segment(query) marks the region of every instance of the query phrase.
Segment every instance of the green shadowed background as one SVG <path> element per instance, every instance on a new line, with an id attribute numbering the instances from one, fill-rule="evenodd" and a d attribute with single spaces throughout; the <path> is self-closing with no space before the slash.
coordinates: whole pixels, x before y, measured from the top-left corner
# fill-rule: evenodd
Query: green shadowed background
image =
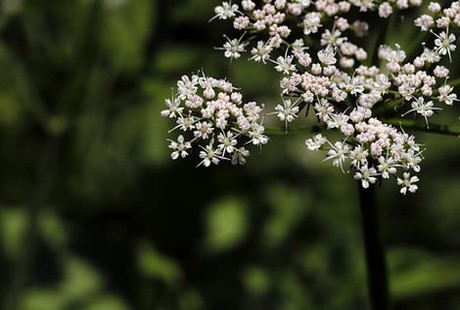
<path id="1" fill-rule="evenodd" d="M 134 0 L 2 0 L 0 4 L 0 298 L 0 308 L 7 310 L 44 310 L 71 309 L 112 310 L 279 309 L 284 310 L 323 309 L 367 309 L 367 296 L 357 186 L 353 178 L 322 162 L 323 155 L 307 151 L 304 142 L 309 133 L 273 137 L 260 151 L 254 148 L 246 166 L 238 167 L 224 165 L 208 168 L 196 168 L 197 159 L 171 161 L 167 140 L 172 123 L 159 115 L 180 76 L 203 69 L 206 74 L 221 78 L 227 77 L 242 91 L 246 98 L 264 102 L 270 110 L 279 100 L 277 77 L 269 67 L 242 60 L 229 62 L 213 47 L 222 45 L 230 24 L 210 21 L 217 1 L 201 0 L 166 1 Z M 395 184 L 388 182 L 378 188 L 380 216 L 387 253 L 392 300 L 396 310 L 460 309 L 460 140 L 449 137 L 419 134 L 417 138 L 427 146 L 417 195 L 401 196 Z M 458 107 L 450 109 L 444 118 L 436 117 L 436 122 L 455 122 L 460 112 Z M 412 34 L 397 32 L 404 37 Z"/>

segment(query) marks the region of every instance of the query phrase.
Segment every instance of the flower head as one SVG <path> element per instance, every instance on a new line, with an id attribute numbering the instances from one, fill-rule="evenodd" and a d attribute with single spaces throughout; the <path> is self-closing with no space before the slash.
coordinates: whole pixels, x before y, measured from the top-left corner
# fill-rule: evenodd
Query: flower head
<path id="1" fill-rule="evenodd" d="M 249 59 L 262 64 L 273 63 L 274 70 L 280 73 L 280 85 L 283 102 L 275 105 L 274 111 L 265 115 L 274 115 L 284 123 L 286 132 L 290 123 L 299 120 L 298 114 L 305 108 L 306 116 L 311 108 L 319 123 L 316 129 L 335 132 L 331 139 L 320 133 L 304 141 L 308 150 L 325 152 L 325 160 L 329 160 L 344 173 L 351 172 L 364 189 L 382 179 L 393 179 L 402 186 L 401 193 L 415 192 L 418 178 L 409 174 L 421 171 L 420 163 L 423 159 L 421 146 L 415 142 L 415 137 L 406 133 L 403 128 L 388 124 L 383 121 L 413 113 L 415 117 L 423 117 L 428 128 L 428 119 L 441 109 L 437 103 L 452 105 L 459 100 L 449 82 L 450 68 L 435 64 L 448 57 L 452 62 L 452 54 L 456 49 L 456 36 L 449 31 L 449 26 L 460 26 L 460 1 L 454 1 L 446 9 L 436 2 L 428 4 L 427 11 L 414 18 L 414 25 L 423 31 L 430 31 L 433 35 L 417 49 L 408 51 L 403 48 L 408 44 L 379 45 L 375 59 L 368 59 L 368 52 L 362 44 L 366 36 L 375 32 L 370 29 L 373 24 L 358 19 L 356 12 L 373 11 L 376 18 L 385 19 L 400 11 L 423 5 L 421 0 L 376 1 L 372 0 L 337 1 L 285 0 L 268 0 L 262 1 L 242 0 L 240 6 L 226 1 L 216 7 L 213 19 L 232 20 L 233 30 L 242 33 L 239 39 L 227 39 L 223 46 L 217 49 L 224 51 L 224 56 L 233 60 L 240 59 L 246 50 L 250 51 Z M 201 161 L 199 165 L 209 166 L 225 159 L 244 164 L 250 152 L 243 147 L 247 144 L 262 145 L 269 141 L 263 125 L 262 105 L 253 102 L 243 103 L 241 94 L 235 91 L 230 83 L 215 79 L 192 76 L 182 78 L 178 85 L 177 95 L 165 102 L 167 108 L 161 112 L 162 116 L 176 119 L 177 125 L 172 130 L 179 129 L 193 135 L 187 138 L 192 145 L 199 144 Z"/>
<path id="2" fill-rule="evenodd" d="M 198 156 L 201 160 L 198 165 L 206 167 L 219 164 L 223 160 L 230 160 L 234 163 L 244 164 L 250 152 L 244 148 L 245 144 L 251 143 L 255 145 L 262 145 L 268 143 L 268 138 L 264 133 L 264 127 L 261 121 L 261 115 L 264 106 L 253 101 L 244 104 L 241 94 L 226 80 L 209 77 L 203 75 L 183 76 L 178 83 L 177 94 L 171 99 L 164 100 L 167 108 L 161 112 L 161 116 L 175 119 L 177 125 L 169 131 L 172 132 L 179 129 L 182 133 L 178 136 L 177 141 L 170 140 L 169 148 L 173 150 L 171 157 L 175 159 L 188 156 L 198 147 L 199 151 Z"/>

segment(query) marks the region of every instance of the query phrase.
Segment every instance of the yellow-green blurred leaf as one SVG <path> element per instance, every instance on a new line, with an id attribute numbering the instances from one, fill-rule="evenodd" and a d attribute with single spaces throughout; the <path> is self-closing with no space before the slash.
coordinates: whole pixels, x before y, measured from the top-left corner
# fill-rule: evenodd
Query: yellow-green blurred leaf
<path id="1" fill-rule="evenodd" d="M 64 295 L 71 300 L 81 300 L 86 298 L 90 295 L 102 289 L 103 285 L 103 280 L 97 271 L 91 266 L 84 261 L 78 258 L 69 256 L 64 259 L 64 279 L 59 287 L 60 293 Z"/>
<path id="2" fill-rule="evenodd" d="M 19 120 L 22 111 L 21 106 L 17 100 L 10 96 L 6 94 L 0 94 L 0 125 L 12 126 L 16 124 Z"/>
<path id="3" fill-rule="evenodd" d="M 48 212 L 44 211 L 46 212 L 41 213 L 39 217 L 39 225 L 41 233 L 44 239 L 51 245 L 57 248 L 62 248 L 66 244 L 67 238 L 67 234 L 64 225 L 58 217 L 53 213 L 49 211 Z"/>
<path id="4" fill-rule="evenodd" d="M 23 246 L 24 238 L 24 234 L 27 228 L 29 222 L 28 218 L 26 214 L 22 208 L 6 208 L 0 211 L 0 234 L 3 247 L 6 254 L 10 259 L 16 258 Z"/>
<path id="5" fill-rule="evenodd" d="M 204 309 L 204 302 L 202 298 L 197 291 L 190 289 L 183 293 L 180 299 L 181 310 L 182 309 L 191 310 L 195 310 Z"/>
<path id="6" fill-rule="evenodd" d="M 264 226 L 265 243 L 266 242 L 268 246 L 276 246 L 284 240 L 299 221 L 300 221 L 307 210 L 309 203 L 298 191 L 292 190 L 284 186 L 279 186 L 275 185 L 267 192 L 268 200 L 271 202 L 272 214 Z"/>
<path id="7" fill-rule="evenodd" d="M 243 201 L 235 198 L 226 198 L 214 204 L 209 208 L 206 216 L 207 230 L 206 246 L 213 252 L 218 252 L 230 249 L 238 245 L 243 240 L 247 233 L 248 228 L 247 207 Z"/>
<path id="8" fill-rule="evenodd" d="M 460 287 L 460 257 L 438 258 L 432 258 L 428 255 L 418 255 L 415 260 L 412 255 L 406 258 L 406 267 L 400 267 L 391 274 L 391 279 L 390 284 L 392 295 L 396 299 L 402 299 L 416 296 L 420 296 L 445 290 L 449 288 Z M 390 265 L 393 264 L 391 254 L 389 260 Z M 399 258 L 399 264 L 402 264 L 400 256 Z"/>
<path id="9" fill-rule="evenodd" d="M 27 292 L 21 296 L 20 305 L 19 310 L 60 310 L 65 309 L 66 301 L 66 296 L 58 293 L 56 290 L 50 289 L 32 289 Z"/>
<path id="10" fill-rule="evenodd" d="M 121 0 L 107 0 L 106 3 L 112 3 L 112 8 L 121 8 L 118 10 L 107 10 L 106 12 L 104 28 L 101 37 L 106 52 L 106 56 L 112 61 L 115 67 L 122 71 L 131 71 L 139 67 L 143 59 L 143 54 L 145 39 L 149 31 L 151 31 L 151 21 L 153 9 L 156 4 L 155 1 L 142 0 L 128 1 L 117 6 L 115 2 Z"/>
<path id="11" fill-rule="evenodd" d="M 267 292 L 271 285 L 269 276 L 265 270 L 259 267 L 255 266 L 249 268 L 244 271 L 243 278 L 243 282 L 247 290 L 251 293 L 257 296 L 261 296 Z"/>
<path id="12" fill-rule="evenodd" d="M 105 295 L 100 297 L 99 297 L 94 300 L 91 301 L 89 306 L 84 309 L 85 310 L 126 310 L 130 309 L 125 303 L 118 298 L 114 296 L 109 295 Z"/>
<path id="13" fill-rule="evenodd" d="M 175 283 L 182 278 L 181 270 L 173 260 L 160 253 L 150 245 L 146 243 L 143 243 L 138 247 L 137 258 L 138 267 L 143 275 L 147 277 L 163 281 L 169 284 Z"/>

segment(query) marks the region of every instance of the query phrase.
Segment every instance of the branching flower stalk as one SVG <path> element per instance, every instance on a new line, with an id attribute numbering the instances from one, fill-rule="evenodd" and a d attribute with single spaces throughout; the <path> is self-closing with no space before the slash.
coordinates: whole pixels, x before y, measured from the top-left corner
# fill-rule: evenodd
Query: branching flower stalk
<path id="1" fill-rule="evenodd" d="M 205 76 L 202 71 L 190 76 L 184 75 L 178 83 L 171 99 L 166 99 L 166 108 L 161 114 L 177 121 L 171 132 L 179 132 L 176 139 L 169 140 L 173 159 L 183 158 L 195 153 L 199 159 L 198 166 L 206 167 L 226 161 L 244 164 L 249 153 L 248 145 L 262 146 L 270 140 L 266 133 L 285 135 L 291 123 L 300 119 L 301 114 L 316 118 L 319 124 L 303 132 L 306 136 L 305 145 L 308 150 L 324 152 L 326 161 L 357 180 L 364 191 L 383 180 L 393 180 L 400 188 L 400 194 L 416 193 L 425 147 L 417 142 L 415 136 L 406 132 L 416 130 L 459 136 L 459 126 L 434 124 L 430 120 L 437 114 L 447 112 L 460 101 L 453 89 L 460 84 L 460 79 L 451 80 L 450 65 L 454 63 L 458 42 L 457 37 L 460 25 L 460 1 L 452 1 L 444 7 L 440 3 L 417 0 L 265 0 L 261 1 L 243 0 L 238 2 L 226 1 L 215 7 L 215 15 L 209 20 L 231 23 L 231 35 L 223 34 L 225 41 L 217 50 L 223 51 L 225 57 L 235 61 L 243 58 L 269 66 L 281 77 L 279 81 L 281 100 L 272 111 L 264 112 L 264 105 L 256 102 L 243 103 L 242 94 L 228 81 Z M 405 23 L 423 34 L 424 41 L 417 46 L 405 42 L 389 44 L 383 41 L 390 35 L 386 29 L 391 23 L 387 22 L 390 17 L 397 17 L 409 10 L 419 12 L 411 24 Z M 264 119 L 276 116 L 283 124 L 283 131 L 264 127 Z M 376 33 L 382 35 L 375 40 L 377 45 L 369 48 L 366 44 Z M 370 17 L 375 21 L 371 25 L 367 21 Z"/>
<path id="2" fill-rule="evenodd" d="M 381 43 L 370 56 L 361 45 L 371 33 L 371 26 L 364 20 L 356 19 L 362 12 L 384 21 L 393 15 L 425 4 L 420 0 L 376 1 L 356 1 L 265 0 L 260 3 L 244 0 L 237 3 L 223 1 L 216 9 L 211 21 L 221 20 L 232 23 L 233 30 L 240 33 L 233 38 L 224 34 L 225 42 L 221 48 L 225 57 L 234 60 L 241 59 L 246 52 L 249 60 L 271 66 L 280 74 L 281 101 L 272 112 L 263 112 L 264 105 L 253 102 L 243 103 L 241 93 L 228 81 L 205 76 L 202 72 L 181 78 L 171 99 L 166 100 L 167 109 L 161 115 L 176 119 L 176 125 L 171 131 L 180 131 L 176 140 L 169 140 L 173 159 L 186 157 L 193 153 L 198 154 L 199 166 L 206 167 L 226 161 L 244 164 L 249 153 L 248 145 L 263 145 L 269 141 L 262 121 L 267 117 L 278 117 L 287 132 L 290 123 L 299 119 L 303 110 L 312 110 L 316 116 L 324 132 L 306 138 L 307 150 L 325 152 L 325 160 L 359 180 L 363 189 L 383 179 L 393 179 L 399 186 L 402 194 L 415 192 L 418 188 L 400 180 L 417 180 L 424 149 L 405 129 L 419 129 L 441 133 L 439 125 L 430 126 L 430 118 L 459 101 L 454 91 L 458 79 L 449 84 L 450 71 L 444 64 L 452 61 L 457 45 L 456 31 L 460 25 L 460 1 L 456 1 L 444 8 L 437 2 L 430 2 L 414 20 L 413 26 L 426 33 L 427 40 L 420 45 L 419 52 L 410 58 L 400 44 L 388 45 Z M 426 126 L 403 126 L 418 116 L 424 120 Z M 334 141 L 323 133 L 328 131 L 339 132 L 343 137 Z M 371 56 L 375 63 L 367 65 Z"/>

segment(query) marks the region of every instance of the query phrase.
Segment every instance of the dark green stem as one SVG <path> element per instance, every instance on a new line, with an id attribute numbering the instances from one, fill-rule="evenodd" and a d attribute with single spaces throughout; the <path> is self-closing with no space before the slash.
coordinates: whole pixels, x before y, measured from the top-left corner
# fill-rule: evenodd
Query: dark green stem
<path id="1" fill-rule="evenodd" d="M 367 273 L 368 288 L 369 298 L 372 310 L 387 310 L 389 303 L 388 283 L 385 259 L 385 255 L 380 235 L 377 214 L 377 208 L 375 196 L 376 186 L 371 186 L 365 190 L 358 182 L 359 190 L 360 204 L 365 257 Z"/>
<path id="2" fill-rule="evenodd" d="M 401 126 L 405 129 L 424 132 L 458 137 L 460 138 L 460 126 L 447 125 L 437 124 L 430 123 L 428 128 L 425 124 L 418 124 L 417 120 L 407 119 L 388 119 L 383 122 L 396 126 Z"/>
<path id="3" fill-rule="evenodd" d="M 451 81 L 450 80 L 448 84 L 451 86 L 455 87 L 460 85 L 460 78 L 458 78 L 456 79 Z"/>
<path id="4" fill-rule="evenodd" d="M 293 136 L 301 134 L 312 133 L 317 133 L 322 132 L 326 130 L 326 126 L 314 125 L 312 126 L 306 126 L 300 127 L 290 128 L 286 131 L 287 130 L 283 127 L 277 127 L 269 126 L 265 127 L 265 134 L 269 135 L 270 136 Z"/>

